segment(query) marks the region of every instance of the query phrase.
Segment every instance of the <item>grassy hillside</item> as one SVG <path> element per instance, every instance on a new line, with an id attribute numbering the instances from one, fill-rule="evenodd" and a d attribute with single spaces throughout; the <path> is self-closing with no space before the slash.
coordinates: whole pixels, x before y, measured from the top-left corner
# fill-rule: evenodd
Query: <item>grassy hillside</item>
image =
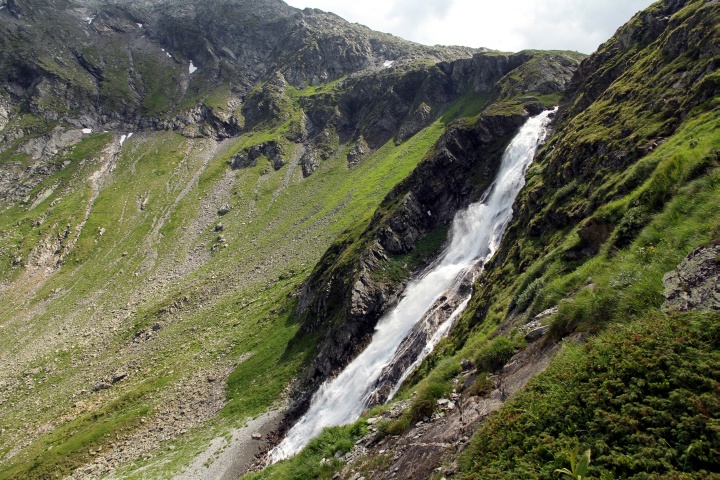
<path id="1" fill-rule="evenodd" d="M 219 143 L 206 139 L 190 139 L 171 132 L 137 133 L 120 145 L 116 134 L 94 133 L 56 158 L 64 168 L 42 180 L 26 198 L 3 212 L 3 288 L 0 305 L 3 340 L 0 353 L 7 368 L 0 386 L 2 478 L 50 478 L 56 473 L 67 474 L 105 451 L 126 443 L 128 448 L 166 423 L 161 440 L 134 455 L 141 463 L 129 466 L 124 476 L 162 454 L 163 460 L 139 476 L 166 477 L 189 460 L 207 438 L 282 401 L 285 387 L 313 350 L 312 338 L 285 351 L 298 326 L 292 316 L 296 291 L 329 244 L 351 225 L 365 224 L 386 193 L 408 175 L 444 131 L 446 121 L 441 119 L 400 145 L 390 142 L 351 169 L 342 150 L 319 166 L 312 176 L 304 178 L 298 163 L 300 146 L 285 141 L 286 125 L 259 130 Z M 238 151 L 275 139 L 286 143 L 288 163 L 277 171 L 263 155 L 253 167 L 231 170 L 228 163 Z M 461 101 L 446 112 L 448 120 L 467 105 Z M 315 92 L 295 92 L 294 102 Z M 175 421 L 186 409 L 193 419 Z M 462 114 L 478 114 L 471 108 Z"/>
<path id="2" fill-rule="evenodd" d="M 519 328 L 545 309 L 557 307 L 557 313 L 543 320 L 550 327 L 546 343 L 580 335 L 588 341 L 580 346 L 569 342 L 548 370 L 477 432 L 470 448 L 460 458 L 460 478 L 548 478 L 556 468 L 569 467 L 568 452 L 592 450 L 591 478 L 714 478 L 719 474 L 717 429 L 717 314 L 709 312 L 678 314 L 662 312 L 663 275 L 676 267 L 696 247 L 720 242 L 719 190 L 720 172 L 717 75 L 719 6 L 690 1 L 681 6 L 661 2 L 640 14 L 582 65 L 574 81 L 576 94 L 567 98 L 556 130 L 528 174 L 528 182 L 517 203 L 518 215 L 496 257 L 477 284 L 473 300 L 454 331 L 423 368 L 429 370 L 446 355 L 455 360 L 479 358 L 486 338 L 493 338 L 497 328 L 516 346 L 524 344 Z M 666 14 L 664 31 L 651 23 Z"/>
<path id="3" fill-rule="evenodd" d="M 555 131 L 529 170 L 526 185 L 515 203 L 516 216 L 497 254 L 475 284 L 473 299 L 449 337 L 443 340 L 399 392 L 406 412 L 376 425 L 378 434 L 367 434 L 365 420 L 346 428 L 328 430 L 295 459 L 258 474 L 257 478 L 336 478 L 350 479 L 359 474 L 371 479 L 391 477 L 399 454 L 421 458 L 422 427 L 450 414 L 435 402 L 457 390 L 456 402 L 473 397 L 492 397 L 506 363 L 517 353 L 557 346 L 558 352 L 548 368 L 475 431 L 471 443 L 460 455 L 451 450 L 431 478 L 564 478 L 559 469 L 575 469 L 573 478 L 720 478 L 719 441 L 717 427 L 720 360 L 716 310 L 680 312 L 664 309 L 663 278 L 696 248 L 720 244 L 720 140 L 718 75 L 720 6 L 710 1 L 659 2 L 634 18 L 580 67 L 554 125 Z M 547 310 L 556 312 L 541 317 L 548 334 L 527 349 L 526 325 Z M 347 463 L 333 456 L 339 451 L 359 453 L 355 443 L 360 437 L 371 452 Z M 590 456 L 589 470 L 581 473 L 577 463 L 587 450 Z M 387 409 L 369 412 L 379 417 Z M 386 435 L 380 446 L 371 446 Z"/>

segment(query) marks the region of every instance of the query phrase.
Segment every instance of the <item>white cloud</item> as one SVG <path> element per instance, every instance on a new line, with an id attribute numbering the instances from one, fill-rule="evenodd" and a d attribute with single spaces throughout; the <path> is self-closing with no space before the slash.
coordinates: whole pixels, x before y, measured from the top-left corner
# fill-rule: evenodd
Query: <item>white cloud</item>
<path id="1" fill-rule="evenodd" d="M 651 0 L 370 0 L 287 0 L 288 3 L 299 8 L 311 7 L 333 12 L 352 22 L 358 22 L 376 30 L 387 32 L 407 39 L 426 44 L 450 44 L 492 48 L 507 51 L 516 51 L 529 48 L 574 50 L 590 53 L 606 40 L 638 11 L 650 6 Z"/>

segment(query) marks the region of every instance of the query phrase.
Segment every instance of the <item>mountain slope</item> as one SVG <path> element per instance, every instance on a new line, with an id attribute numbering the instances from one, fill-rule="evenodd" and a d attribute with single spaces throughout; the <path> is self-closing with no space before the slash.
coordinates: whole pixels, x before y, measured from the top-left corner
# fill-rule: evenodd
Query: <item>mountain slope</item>
<path id="1" fill-rule="evenodd" d="M 297 457 L 252 478 L 279 478 L 297 471 L 309 477 L 394 478 L 402 472 L 414 478 L 549 478 L 563 468 L 570 468 L 585 450 L 592 452 L 588 476 L 595 478 L 716 478 L 720 472 L 717 456 L 718 377 L 717 246 L 720 239 L 718 176 L 720 141 L 718 125 L 718 54 L 720 5 L 713 1 L 667 1 L 639 13 L 596 53 L 581 63 L 566 93 L 554 125 L 555 132 L 538 155 L 515 206 L 516 215 L 497 254 L 475 284 L 472 301 L 450 334 L 407 382 L 394 405 L 372 410 L 354 426 L 329 430 Z M 348 299 L 347 309 L 364 303 Z"/>
<path id="2" fill-rule="evenodd" d="M 293 383 L 313 361 L 320 338 L 303 330 L 300 292 L 326 250 L 350 231 L 374 229 L 373 213 L 392 189 L 419 188 L 426 173 L 410 174 L 424 160 L 431 166 L 449 139 L 481 132 L 483 143 L 498 151 L 527 113 L 555 104 L 581 55 L 564 52 L 482 53 L 462 48 L 424 47 L 365 29 L 320 11 L 298 11 L 278 2 L 219 1 L 202 3 L 126 2 L 7 0 L 0 12 L 2 87 L 0 98 L 0 231 L 0 363 L 0 478 L 96 478 L 100 476 L 169 478 L 183 471 L 194 458 L 251 417 L 287 403 Z M 482 177 L 491 174 L 493 166 L 472 154 L 462 160 L 462 172 Z M 456 195 L 437 222 L 445 224 L 466 199 Z M 237 473 L 250 466 L 254 449 Z"/>

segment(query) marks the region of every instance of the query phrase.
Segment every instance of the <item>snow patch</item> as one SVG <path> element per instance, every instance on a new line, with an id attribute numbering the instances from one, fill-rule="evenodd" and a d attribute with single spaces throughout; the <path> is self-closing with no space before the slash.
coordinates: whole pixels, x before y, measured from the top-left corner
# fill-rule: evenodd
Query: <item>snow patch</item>
<path id="1" fill-rule="evenodd" d="M 121 146 L 123 145 L 125 141 L 129 139 L 133 136 L 134 132 L 130 132 L 126 134 L 124 134 L 120 137 L 119 144 Z"/>
<path id="2" fill-rule="evenodd" d="M 143 24 L 141 23 L 137 23 L 137 25 L 139 28 L 143 28 Z"/>
<path id="3" fill-rule="evenodd" d="M 84 21 L 87 21 L 88 25 L 92 24 L 93 20 L 97 17 L 96 16 L 92 16 L 92 17 L 89 16 L 85 18 Z"/>
<path id="4" fill-rule="evenodd" d="M 387 60 L 383 63 L 383 67 L 386 68 L 388 68 L 392 66 L 395 62 L 396 61 L 391 60 Z"/>
<path id="5" fill-rule="evenodd" d="M 195 72 L 198 68 L 194 66 L 192 61 L 190 61 L 189 68 L 189 73 L 191 74 Z"/>
<path id="6" fill-rule="evenodd" d="M 166 55 L 170 58 L 172 58 L 172 55 L 171 54 L 166 52 Z"/>
<path id="7" fill-rule="evenodd" d="M 91 134 L 93 131 L 93 129 L 89 128 L 84 128 L 83 130 L 82 128 L 82 133 L 85 134 Z"/>

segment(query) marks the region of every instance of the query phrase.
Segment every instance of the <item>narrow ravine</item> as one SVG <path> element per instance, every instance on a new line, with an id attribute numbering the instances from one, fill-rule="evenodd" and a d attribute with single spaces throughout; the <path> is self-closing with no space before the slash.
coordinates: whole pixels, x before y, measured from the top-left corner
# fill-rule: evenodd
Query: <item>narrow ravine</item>
<path id="1" fill-rule="evenodd" d="M 296 454 L 314 437 L 326 427 L 351 423 L 359 417 L 364 409 L 376 399 L 384 377 L 392 384 L 386 389 L 394 391 L 420 357 L 427 354 L 438 340 L 446 333 L 467 303 L 467 293 L 463 293 L 463 287 L 481 270 L 482 266 L 496 251 L 512 215 L 512 205 L 524 182 L 525 173 L 546 133 L 552 111 L 547 111 L 528 120 L 505 150 L 497 176 L 480 201 L 457 213 L 452 226 L 450 243 L 435 263 L 409 285 L 397 306 L 380 318 L 370 345 L 336 377 L 324 383 L 314 395 L 308 412 L 292 427 L 283 441 L 269 453 L 269 462 L 273 463 Z M 402 345 L 413 339 L 413 332 L 423 331 L 425 347 L 408 362 L 409 366 L 399 369 L 399 374 L 387 374 L 403 349 Z M 451 302 L 450 315 L 438 321 L 435 313 L 445 302 Z M 430 327 L 422 328 L 423 319 L 436 318 Z"/>

